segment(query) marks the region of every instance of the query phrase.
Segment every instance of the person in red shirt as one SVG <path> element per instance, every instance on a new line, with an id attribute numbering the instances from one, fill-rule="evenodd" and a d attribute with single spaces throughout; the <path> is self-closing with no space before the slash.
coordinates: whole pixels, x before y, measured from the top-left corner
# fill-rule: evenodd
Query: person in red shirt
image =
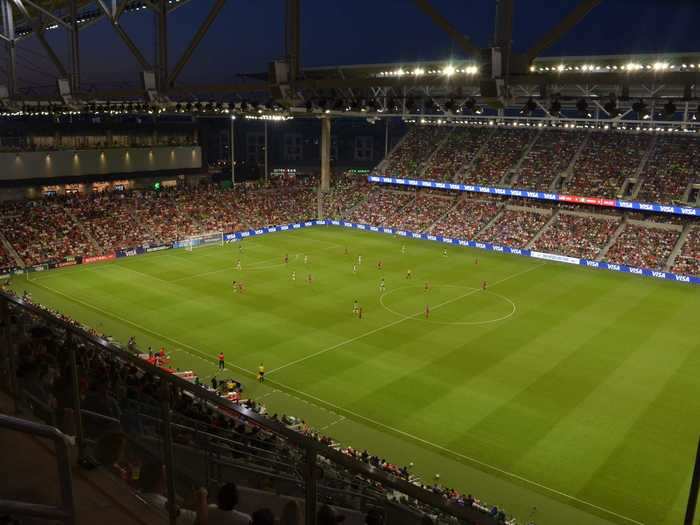
<path id="1" fill-rule="evenodd" d="M 223 352 L 220 352 L 218 356 L 218 366 L 219 370 L 224 370 L 225 366 L 225 357 Z"/>

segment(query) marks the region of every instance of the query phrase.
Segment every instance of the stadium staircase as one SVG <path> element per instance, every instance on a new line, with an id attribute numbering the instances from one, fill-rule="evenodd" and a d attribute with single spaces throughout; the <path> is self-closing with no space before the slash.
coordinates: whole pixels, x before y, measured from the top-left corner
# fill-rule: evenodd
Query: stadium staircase
<path id="1" fill-rule="evenodd" d="M 630 195 L 630 199 L 636 199 L 645 181 L 644 172 L 646 166 L 649 160 L 652 156 L 656 148 L 658 135 L 654 133 L 649 147 L 643 156 L 633 176 L 628 179 L 631 183 L 636 183 Z M 624 183 L 621 189 L 621 196 L 625 196 L 624 189 L 625 191 Z"/>
<path id="2" fill-rule="evenodd" d="M 547 221 L 539 231 L 535 235 L 529 242 L 526 246 L 527 249 L 530 249 L 535 243 L 543 234 L 556 220 L 559 215 L 560 210 L 555 210 Z"/>
<path id="3" fill-rule="evenodd" d="M 76 525 L 167 525 L 167 519 L 147 504 L 122 481 L 103 469 L 85 469 L 77 466 L 77 452 L 69 437 L 54 428 L 41 424 L 43 428 L 62 438 L 67 445 L 68 459 L 70 466 L 72 494 Z M 61 477 L 56 465 L 62 460 L 57 448 L 45 438 L 4 428 L 0 432 L 0 447 L 6 451 L 11 450 L 12 454 L 3 454 L 0 463 L 0 471 L 5 472 L 3 476 L 2 503 L 15 502 L 39 505 L 46 510 L 61 500 Z M 29 518 L 20 511 L 15 509 L 14 513 L 7 513 L 22 525 L 33 525 L 58 522 L 41 518 Z M 15 404 L 13 399 L 3 393 L 0 397 L 0 413 L 8 416 L 15 413 Z M 33 424 L 38 423 L 32 417 L 22 413 L 19 424 Z"/>
<path id="4" fill-rule="evenodd" d="M 494 128 L 490 129 L 489 132 L 471 159 L 467 164 L 457 171 L 456 176 L 456 180 L 465 180 L 467 175 L 471 174 L 476 162 L 481 156 L 496 132 L 498 128 Z"/>
<path id="5" fill-rule="evenodd" d="M 669 256 L 666 264 L 664 267 L 664 271 L 670 271 L 674 265 L 678 256 L 681 252 L 683 247 L 692 228 L 696 224 L 692 223 L 687 223 L 684 227 L 676 243 Z"/>
<path id="6" fill-rule="evenodd" d="M 95 253 L 102 253 L 103 251 L 96 239 L 93 236 L 88 229 L 83 226 L 83 225 L 68 208 L 65 208 L 65 213 L 70 219 L 84 235 L 95 251 Z"/>
<path id="7" fill-rule="evenodd" d="M 506 173 L 500 181 L 500 185 L 504 185 L 512 188 L 516 184 L 519 177 L 522 165 L 539 138 L 541 137 L 543 128 L 540 128 L 528 145 L 526 147 L 522 154 L 514 166 L 509 170 Z"/>
<path id="8" fill-rule="evenodd" d="M 466 198 L 466 194 L 462 194 L 459 198 L 455 199 L 454 203 L 440 216 L 431 224 L 425 229 L 425 233 L 431 233 L 433 229 L 436 225 L 444 220 L 449 214 L 452 211 Z"/>
<path id="9" fill-rule="evenodd" d="M 486 231 L 494 224 L 498 221 L 502 214 L 506 211 L 506 206 L 502 204 L 499 210 L 480 230 L 478 230 L 474 236 L 475 239 L 480 235 Z"/>
<path id="10" fill-rule="evenodd" d="M 431 164 L 432 160 L 435 156 L 442 148 L 455 130 L 455 127 L 452 127 L 449 132 L 445 136 L 436 146 L 422 164 L 417 173 L 416 178 L 418 179 L 422 179 L 425 177 L 425 173 Z"/>
<path id="11" fill-rule="evenodd" d="M 374 173 L 383 174 L 381 175 L 391 176 L 391 174 L 385 174 L 386 165 L 397 149 L 401 146 L 408 136 L 410 132 L 410 129 L 409 132 L 405 133 L 397 142 L 388 152 L 382 160 L 376 167 L 373 171 Z"/>
<path id="12" fill-rule="evenodd" d="M 20 267 L 26 267 L 24 262 L 11 244 L 4 236 L 0 231 L 0 243 L 11 257 L 15 260 L 16 265 Z"/>
<path id="13" fill-rule="evenodd" d="M 623 216 L 619 226 L 611 236 L 608 241 L 601 250 L 595 260 L 599 262 L 604 258 L 611 247 L 612 247 L 627 225 L 627 216 Z"/>
<path id="14" fill-rule="evenodd" d="M 574 168 L 590 140 L 591 133 L 589 130 L 584 139 L 580 144 L 564 172 L 555 178 L 549 188 L 550 191 L 556 191 L 559 187 L 564 192 L 567 188 L 568 183 L 574 172 Z"/>
<path id="15" fill-rule="evenodd" d="M 691 206 L 700 206 L 700 180 L 690 183 L 686 189 L 682 198 L 682 203 Z"/>

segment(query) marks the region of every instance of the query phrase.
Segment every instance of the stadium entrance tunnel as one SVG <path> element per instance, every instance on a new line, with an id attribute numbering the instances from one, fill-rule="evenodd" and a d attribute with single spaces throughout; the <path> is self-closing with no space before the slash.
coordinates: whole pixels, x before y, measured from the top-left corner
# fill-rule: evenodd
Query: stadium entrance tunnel
<path id="1" fill-rule="evenodd" d="M 505 321 L 513 317 L 517 310 L 516 304 L 509 298 L 501 294 L 478 288 L 464 286 L 439 284 L 433 286 L 428 283 L 406 285 L 388 290 L 380 296 L 379 302 L 384 309 L 397 316 L 418 321 L 444 325 L 467 326 L 485 325 Z"/>

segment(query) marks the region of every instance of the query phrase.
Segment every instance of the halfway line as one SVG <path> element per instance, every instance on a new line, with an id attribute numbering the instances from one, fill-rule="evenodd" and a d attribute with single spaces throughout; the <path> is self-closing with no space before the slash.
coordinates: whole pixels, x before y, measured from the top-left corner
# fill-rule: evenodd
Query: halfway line
<path id="1" fill-rule="evenodd" d="M 316 352 L 283 365 L 269 371 L 268 375 L 303 362 L 341 347 L 373 334 L 392 327 L 405 321 L 414 318 L 423 312 L 418 313 L 398 319 L 387 324 L 374 329 Z M 495 282 L 490 286 L 494 286 L 534 270 L 546 264 L 542 263 Z M 435 310 L 441 307 L 459 300 L 478 292 L 480 290 L 477 289 L 434 306 L 431 310 Z"/>

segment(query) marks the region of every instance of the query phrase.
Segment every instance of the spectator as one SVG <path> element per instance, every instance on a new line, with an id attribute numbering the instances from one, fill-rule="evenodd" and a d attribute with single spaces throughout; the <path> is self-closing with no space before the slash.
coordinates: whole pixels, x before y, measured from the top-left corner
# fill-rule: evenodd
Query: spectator
<path id="1" fill-rule="evenodd" d="M 365 520 L 365 525 L 384 525 L 385 521 L 384 518 L 384 514 L 380 510 L 376 509 L 370 509 L 367 514 Z"/>
<path id="2" fill-rule="evenodd" d="M 249 525 L 251 521 L 251 516 L 234 509 L 239 503 L 238 489 L 235 483 L 229 482 L 220 487 L 217 497 L 217 503 L 209 505 L 208 514 L 208 521 L 209 525 Z"/>
<path id="3" fill-rule="evenodd" d="M 140 472 L 140 483 L 144 499 L 159 509 L 169 515 L 168 499 L 163 495 L 166 489 L 166 482 L 165 469 L 161 462 L 152 462 L 144 464 Z M 196 506 L 196 510 L 189 510 L 176 507 L 177 525 L 207 525 L 207 494 L 205 488 L 201 488 L 195 491 L 194 496 Z"/>
<path id="4" fill-rule="evenodd" d="M 328 505 L 324 504 L 319 510 L 317 516 L 317 525 L 334 525 L 342 522 L 345 520 L 345 516 L 339 515 Z"/>
<path id="5" fill-rule="evenodd" d="M 280 521 L 280 525 L 301 525 L 301 520 L 299 508 L 297 502 L 294 500 L 288 500 L 284 507 L 283 506 L 282 515 Z"/>
<path id="6" fill-rule="evenodd" d="M 252 515 L 251 525 L 275 525 L 275 517 L 272 511 L 268 508 L 264 508 L 255 511 Z"/>

